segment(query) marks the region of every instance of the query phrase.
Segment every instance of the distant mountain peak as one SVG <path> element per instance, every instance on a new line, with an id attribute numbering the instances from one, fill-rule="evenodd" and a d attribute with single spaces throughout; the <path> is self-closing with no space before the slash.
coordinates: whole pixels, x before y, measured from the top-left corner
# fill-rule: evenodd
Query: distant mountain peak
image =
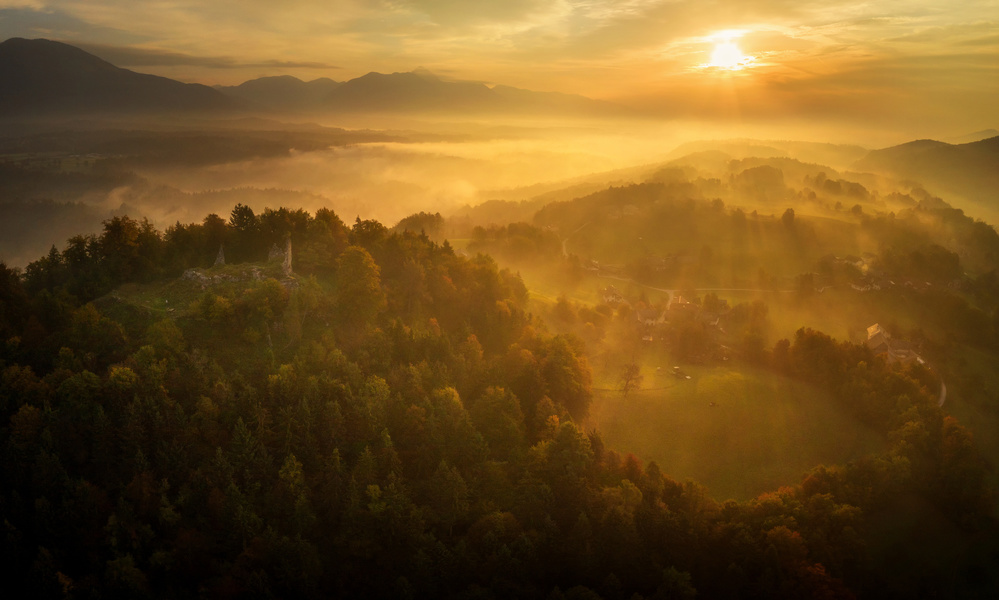
<path id="1" fill-rule="evenodd" d="M 250 84 L 256 82 L 292 82 L 305 83 L 301 79 L 291 75 L 278 75 L 274 76 L 266 76 L 244 82 L 242 85 Z"/>
<path id="2" fill-rule="evenodd" d="M 499 85 L 487 86 L 483 82 L 442 78 L 423 66 L 408 72 L 380 73 L 374 71 L 342 83 L 324 77 L 307 82 L 290 75 L 274 75 L 247 81 L 239 85 L 208 87 L 122 69 L 80 49 L 60 42 L 12 38 L 0 44 L 0 115 L 169 112 L 176 111 L 210 111 L 252 108 L 263 111 L 348 112 L 442 112 L 456 114 L 474 113 L 583 115 L 588 114 L 621 114 L 623 108 L 577 95 L 539 92 Z"/>
<path id="3" fill-rule="evenodd" d="M 25 66 L 62 67 L 63 69 L 78 68 L 82 65 L 92 68 L 111 71 L 119 68 L 110 63 L 77 47 L 65 43 L 42 38 L 35 39 L 17 38 L 10 38 L 0 44 L 0 67 Z M 59 65 L 54 61 L 63 61 Z"/>
<path id="4" fill-rule="evenodd" d="M 119 113 L 189 111 L 214 111 L 238 108 L 237 104 L 216 90 L 199 84 L 188 84 L 157 76 L 137 73 L 117 67 L 75 46 L 46 39 L 12 38 L 0 43 L 0 115 L 43 114 Z"/>

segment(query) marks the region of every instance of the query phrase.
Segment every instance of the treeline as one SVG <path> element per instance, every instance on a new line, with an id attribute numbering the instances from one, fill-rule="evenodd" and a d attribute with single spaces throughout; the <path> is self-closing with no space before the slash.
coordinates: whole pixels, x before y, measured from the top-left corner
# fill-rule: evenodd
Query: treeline
<path id="1" fill-rule="evenodd" d="M 936 408 L 927 373 L 897 370 L 859 348 L 808 331 L 764 354 L 774 367 L 817 385 L 837 387 L 836 397 L 885 433 L 889 452 L 844 467 L 815 469 L 802 483 L 744 503 L 712 501 L 696 484 L 675 482 L 655 466 L 604 448 L 599 433 L 581 429 L 590 401 L 590 372 L 578 339 L 554 334 L 527 312 L 524 284 L 483 255 L 467 259 L 419 234 L 393 233 L 372 220 L 347 227 L 331 212 L 271 211 L 258 216 L 238 205 L 227 222 L 214 218 L 160 233 L 146 224 L 119 218 L 83 245 L 83 260 L 56 251 L 22 273 L 0 267 L 0 423 L 0 510 L 3 516 L 2 561 L 8 593 L 31 588 L 38 597 L 178 597 L 693 598 L 912 597 L 921 593 L 966 596 L 995 592 L 996 528 L 982 464 L 966 431 Z M 257 259 L 288 234 L 294 239 L 294 278 L 208 282 L 162 281 L 143 289 L 194 290 L 195 301 L 166 314 L 143 310 L 122 291 L 98 298 L 99 291 L 126 281 L 151 280 L 213 259 L 221 242 L 237 256 Z M 902 498 L 915 499 L 946 526 L 961 548 L 939 549 L 934 537 L 879 548 L 878 525 Z M 886 561 L 888 557 L 932 552 L 947 558 L 960 550 L 960 570 Z M 87 264 L 99 283 L 87 285 Z"/>
<path id="2" fill-rule="evenodd" d="M 999 235 L 991 225 L 975 220 L 937 198 L 919 190 L 895 203 L 910 206 L 898 212 L 869 214 L 860 211 L 846 220 L 814 219 L 786 209 L 780 218 L 726 207 L 721 200 L 706 201 L 680 183 L 667 184 L 659 182 L 611 188 L 570 201 L 550 203 L 535 214 L 534 225 L 519 223 L 475 229 L 469 249 L 483 250 L 518 265 L 558 264 L 563 282 L 575 283 L 587 270 L 629 278 L 646 285 L 679 288 L 727 286 L 769 290 L 796 290 L 802 298 L 827 287 L 849 289 L 852 284 L 873 294 L 881 304 L 910 315 L 944 339 L 993 348 L 999 346 L 999 270 Z M 852 254 L 867 246 L 864 259 Z"/>
<path id="3" fill-rule="evenodd" d="M 892 206 L 906 206 L 891 213 L 883 202 L 875 212 L 867 213 L 859 204 L 851 211 L 818 211 L 836 219 L 805 217 L 788 208 L 769 215 L 741 208 L 737 198 L 730 208 L 719 198 L 712 199 L 700 181 L 691 184 L 678 175 L 670 183 L 654 182 L 610 188 L 569 201 L 551 202 L 534 214 L 535 232 L 521 225 L 515 236 L 497 227 L 480 232 L 478 236 L 503 249 L 496 241 L 515 241 L 521 245 L 552 229 L 568 240 L 568 252 L 603 263 L 620 265 L 631 277 L 649 284 L 675 284 L 677 280 L 693 282 L 752 282 L 761 267 L 785 281 L 810 270 L 827 255 L 849 256 L 866 250 L 879 255 L 872 268 L 889 279 L 946 285 L 964 279 L 968 270 L 972 277 L 994 270 L 999 262 L 999 235 L 992 226 L 972 218 L 922 190 L 913 190 L 911 195 L 890 194 Z M 740 177 L 780 179 L 780 172 L 768 166 L 745 171 Z"/>
<path id="4" fill-rule="evenodd" d="M 283 249 L 286 236 L 294 242 L 296 271 L 306 274 L 330 272 L 338 255 L 356 238 L 371 234 L 366 230 L 385 231 L 380 223 L 360 221 L 352 232 L 330 209 L 318 209 L 314 217 L 302 209 L 265 209 L 259 216 L 244 204 L 237 204 L 227 220 L 213 213 L 205 217 L 202 223 L 176 224 L 159 233 L 147 219 L 139 221 L 126 216 L 114 217 L 103 222 L 103 231 L 96 235 L 78 235 L 70 238 L 61 252 L 53 246 L 47 255 L 29 264 L 24 271 L 24 284 L 29 292 L 65 292 L 80 302 L 89 301 L 124 283 L 152 281 L 164 277 L 177 277 L 187 268 L 212 266 L 221 248 L 229 262 L 264 261 L 272 245 L 279 245 Z"/>
<path id="5" fill-rule="evenodd" d="M 896 195 L 912 207 L 894 213 L 862 214 L 860 221 L 861 229 L 875 237 L 882 249 L 889 249 L 898 255 L 911 257 L 907 264 L 900 265 L 899 276 L 908 276 L 913 271 L 924 271 L 930 278 L 950 276 L 960 277 L 961 273 L 952 263 L 959 259 L 963 267 L 978 273 L 990 271 L 999 263 L 999 235 L 993 226 L 965 215 L 962 210 L 954 208 L 941 199 L 917 189 L 910 195 Z M 957 256 L 947 257 L 948 252 Z M 941 243 L 948 248 L 940 248 Z M 885 268 L 890 268 L 891 262 Z"/>
<path id="6" fill-rule="evenodd" d="M 502 226 L 476 227 L 472 230 L 468 250 L 478 252 L 485 252 L 509 261 L 546 262 L 557 260 L 562 257 L 562 245 L 558 235 L 551 231 L 539 228 L 530 224 L 520 222 Z"/>

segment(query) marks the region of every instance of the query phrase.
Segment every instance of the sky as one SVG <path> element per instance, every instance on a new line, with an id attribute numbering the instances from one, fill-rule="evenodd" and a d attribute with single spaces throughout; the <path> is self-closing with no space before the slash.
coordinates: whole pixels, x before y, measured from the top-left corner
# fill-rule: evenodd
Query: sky
<path id="1" fill-rule="evenodd" d="M 0 37 L 48 38 L 75 44 L 123 68 L 209 84 L 236 84 L 259 76 L 289 74 L 308 80 L 326 76 L 341 81 L 373 71 L 394 72 L 424 67 L 444 77 L 579 94 L 622 103 L 653 114 L 681 118 L 740 119 L 846 119 L 858 123 L 883 123 L 957 134 L 999 125 L 999 0 L 877 0 L 511 0 L 474 2 L 459 0 L 0 0 Z"/>

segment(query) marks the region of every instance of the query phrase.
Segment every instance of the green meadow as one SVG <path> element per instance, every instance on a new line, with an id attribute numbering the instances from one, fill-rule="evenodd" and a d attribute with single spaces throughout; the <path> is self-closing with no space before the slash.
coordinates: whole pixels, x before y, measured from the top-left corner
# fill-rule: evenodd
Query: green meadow
<path id="1" fill-rule="evenodd" d="M 645 366 L 643 389 L 626 395 L 609 387 L 595 390 L 589 425 L 599 430 L 607 447 L 623 453 L 633 453 L 644 461 L 654 460 L 667 475 L 679 480 L 692 479 L 706 486 L 709 494 L 717 499 L 747 499 L 780 486 L 798 483 L 805 472 L 820 464 L 843 464 L 853 458 L 883 449 L 883 441 L 873 432 L 836 407 L 827 393 L 789 379 L 748 367 L 683 368 L 690 380 L 674 377 L 671 366 L 662 366 L 660 372 Z"/>

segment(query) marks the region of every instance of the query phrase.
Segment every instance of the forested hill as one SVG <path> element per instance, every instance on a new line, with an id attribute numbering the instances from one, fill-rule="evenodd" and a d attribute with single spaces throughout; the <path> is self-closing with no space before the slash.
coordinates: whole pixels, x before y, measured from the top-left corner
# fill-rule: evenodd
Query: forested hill
<path id="1" fill-rule="evenodd" d="M 656 466 L 606 449 L 598 432 L 582 428 L 591 397 L 591 374 L 577 338 L 552 334 L 527 309 L 527 290 L 517 275 L 499 269 L 489 256 L 464 257 L 420 234 L 391 232 L 378 222 L 358 220 L 349 228 L 332 211 L 268 210 L 259 215 L 239 204 L 229 216 L 157 231 L 149 223 L 116 216 L 95 236 L 77 236 L 20 272 L 0 265 L 0 502 L 5 596 L 29 589 L 38 597 L 523 598 L 905 598 L 923 595 L 985 596 L 996 590 L 997 528 L 983 464 L 967 432 L 937 407 L 932 377 L 921 366 L 894 367 L 859 347 L 806 329 L 763 354 L 767 367 L 826 389 L 884 436 L 887 452 L 840 467 L 817 467 L 802 482 L 743 503 L 713 501 L 697 484 L 676 482 Z M 944 537 L 937 566 L 889 559 L 910 546 L 928 546 Z M 912 513 L 934 515 L 923 536 L 898 529 Z M 282 267 L 287 239 L 291 239 L 291 273 Z"/>
<path id="2" fill-rule="evenodd" d="M 933 140 L 919 140 L 888 148 L 873 151 L 857 162 L 854 166 L 867 171 L 891 174 L 897 177 L 914 179 L 922 182 L 937 193 L 955 194 L 970 201 L 972 205 L 994 210 L 994 193 L 999 181 L 999 135 L 966 143 L 950 144 Z"/>

